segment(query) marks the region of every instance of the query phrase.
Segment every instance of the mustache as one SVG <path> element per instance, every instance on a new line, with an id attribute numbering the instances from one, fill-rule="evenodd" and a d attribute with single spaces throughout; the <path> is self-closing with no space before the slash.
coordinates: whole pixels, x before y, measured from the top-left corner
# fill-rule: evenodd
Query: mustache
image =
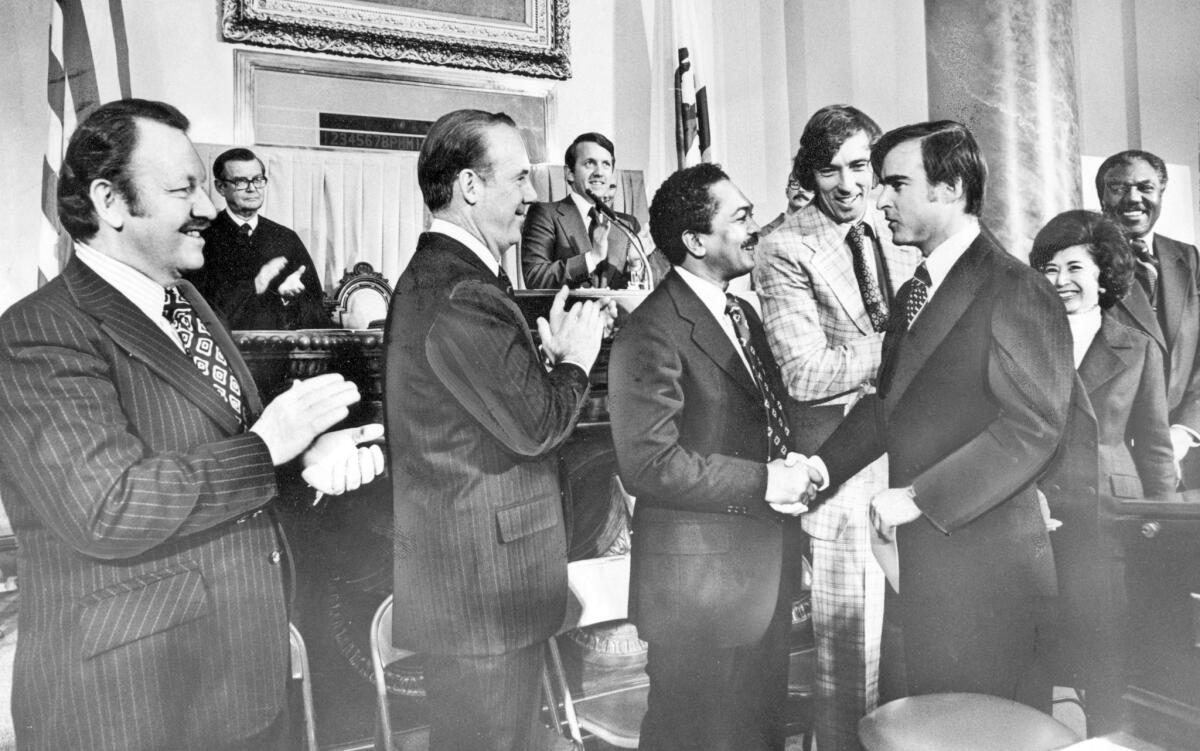
<path id="1" fill-rule="evenodd" d="M 211 222 L 206 219 L 194 219 L 182 226 L 180 232 L 200 231 L 204 231 L 210 226 Z"/>

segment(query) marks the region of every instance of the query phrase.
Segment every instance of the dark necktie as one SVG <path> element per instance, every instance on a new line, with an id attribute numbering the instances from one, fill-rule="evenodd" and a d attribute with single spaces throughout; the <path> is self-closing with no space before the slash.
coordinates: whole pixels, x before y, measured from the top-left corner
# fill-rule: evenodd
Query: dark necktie
<path id="1" fill-rule="evenodd" d="M 887 306 L 882 296 L 876 277 L 867 261 L 863 225 L 857 222 L 848 231 L 846 240 L 851 250 L 855 275 L 865 307 L 875 331 L 880 332 L 886 329 L 888 317 Z"/>
<path id="2" fill-rule="evenodd" d="M 243 421 L 245 417 L 243 409 L 242 389 L 225 356 L 217 345 L 206 326 L 200 321 L 192 304 L 183 296 L 178 287 L 166 288 L 163 314 L 178 334 L 186 351 L 200 372 L 207 377 L 213 387 Z"/>
<path id="3" fill-rule="evenodd" d="M 507 296 L 512 297 L 513 293 L 513 287 L 510 280 L 503 267 L 500 267 L 497 274 L 498 282 L 500 286 Z"/>
<path id="4" fill-rule="evenodd" d="M 1159 268 L 1158 261 L 1146 244 L 1144 238 L 1138 238 L 1130 239 L 1130 244 L 1139 266 L 1138 280 L 1147 294 L 1152 307 L 1157 309 L 1157 301 L 1156 297 L 1159 274 Z"/>
<path id="5" fill-rule="evenodd" d="M 913 277 L 904 283 L 897 294 L 895 312 L 904 316 L 906 330 L 910 326 L 927 301 L 931 279 L 924 261 L 917 268 Z"/>
<path id="6" fill-rule="evenodd" d="M 732 321 L 735 333 L 755 381 L 763 398 L 763 403 L 768 415 L 767 434 L 770 446 L 770 454 L 772 458 L 786 458 L 790 445 L 790 429 L 785 418 L 785 412 L 782 404 L 771 388 L 761 361 L 758 356 L 752 341 L 748 322 L 737 298 L 731 295 L 726 295 L 726 313 Z"/>
<path id="7" fill-rule="evenodd" d="M 239 241 L 246 244 L 249 244 L 251 239 L 252 231 L 251 225 L 247 223 L 239 225 Z"/>
<path id="8" fill-rule="evenodd" d="M 588 237 L 594 248 L 595 247 L 597 231 L 600 226 L 599 212 L 593 205 L 589 210 Z"/>

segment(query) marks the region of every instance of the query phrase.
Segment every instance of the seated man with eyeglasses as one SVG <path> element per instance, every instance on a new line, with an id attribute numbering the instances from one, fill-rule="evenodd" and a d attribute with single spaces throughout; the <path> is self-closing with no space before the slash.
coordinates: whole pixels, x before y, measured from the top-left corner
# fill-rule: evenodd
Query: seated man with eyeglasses
<path id="1" fill-rule="evenodd" d="M 218 156 L 212 165 L 216 189 L 225 200 L 226 207 L 202 234 L 205 240 L 203 268 L 187 276 L 232 330 L 328 328 L 331 324 L 323 303 L 323 291 L 312 259 L 296 232 L 260 215 L 268 182 L 263 162 L 249 149 L 233 148 Z"/>

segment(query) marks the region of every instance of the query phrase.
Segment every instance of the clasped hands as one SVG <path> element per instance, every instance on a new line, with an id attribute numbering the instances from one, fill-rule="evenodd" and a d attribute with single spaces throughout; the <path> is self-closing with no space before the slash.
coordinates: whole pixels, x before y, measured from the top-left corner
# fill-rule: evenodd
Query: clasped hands
<path id="1" fill-rule="evenodd" d="M 611 333 L 616 317 L 616 304 L 610 299 L 594 299 L 577 301 L 568 311 L 565 306 L 569 291 L 565 285 L 556 294 L 547 317 L 540 317 L 537 322 L 542 351 L 552 365 L 567 361 L 578 365 L 586 371 L 590 370 L 599 353 L 602 338 Z"/>
<path id="2" fill-rule="evenodd" d="M 302 455 L 302 478 L 320 493 L 334 495 L 357 489 L 381 474 L 384 468 L 384 458 L 378 445 L 360 445 L 379 440 L 385 431 L 382 425 L 375 424 L 329 432 L 325 432 L 348 415 L 348 407 L 361 399 L 357 387 L 339 374 L 333 373 L 298 381 L 268 404 L 250 430 L 262 438 L 267 447 L 274 465 L 278 466 Z"/>
<path id="3" fill-rule="evenodd" d="M 808 511 L 809 505 L 816 494 L 823 480 L 821 473 L 808 463 L 805 456 L 791 451 L 785 458 L 773 460 L 767 464 L 767 486 L 765 500 L 776 512 L 791 516 L 797 516 Z"/>

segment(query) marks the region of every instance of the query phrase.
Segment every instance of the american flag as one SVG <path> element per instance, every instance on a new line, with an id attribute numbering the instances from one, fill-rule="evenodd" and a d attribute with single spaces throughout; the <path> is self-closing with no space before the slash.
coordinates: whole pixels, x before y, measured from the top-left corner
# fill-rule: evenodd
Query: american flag
<path id="1" fill-rule="evenodd" d="M 42 198 L 43 219 L 38 264 L 38 282 L 39 286 L 58 274 L 70 255 L 70 239 L 62 232 L 57 218 L 56 191 L 58 174 L 69 137 L 77 122 L 102 102 L 130 97 L 128 47 L 121 0 L 54 0 L 49 32 L 47 93 L 48 113 L 48 138 L 43 165 Z"/>

